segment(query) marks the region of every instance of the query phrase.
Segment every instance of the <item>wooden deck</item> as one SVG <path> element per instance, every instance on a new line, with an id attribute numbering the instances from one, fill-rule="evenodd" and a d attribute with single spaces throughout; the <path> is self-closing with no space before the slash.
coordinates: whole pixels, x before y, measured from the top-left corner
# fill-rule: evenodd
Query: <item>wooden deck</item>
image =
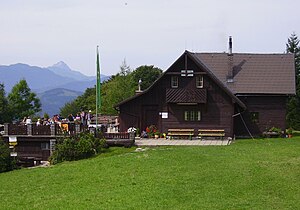
<path id="1" fill-rule="evenodd" d="M 38 126 L 34 124 L 25 125 L 23 124 L 4 124 L 4 132 L 3 139 L 9 143 L 12 153 L 16 156 L 25 160 L 30 159 L 30 164 L 34 161 L 40 160 L 45 161 L 50 157 L 51 153 L 55 150 L 55 146 L 57 139 L 64 137 L 71 136 L 84 132 L 91 133 L 97 137 L 106 139 L 107 146 L 119 146 L 130 147 L 134 145 L 134 136 L 130 136 L 130 134 L 126 132 L 113 133 L 109 133 L 95 132 L 95 128 L 89 128 L 80 124 L 68 124 L 64 123 L 62 127 L 62 124 L 40 125 Z"/>

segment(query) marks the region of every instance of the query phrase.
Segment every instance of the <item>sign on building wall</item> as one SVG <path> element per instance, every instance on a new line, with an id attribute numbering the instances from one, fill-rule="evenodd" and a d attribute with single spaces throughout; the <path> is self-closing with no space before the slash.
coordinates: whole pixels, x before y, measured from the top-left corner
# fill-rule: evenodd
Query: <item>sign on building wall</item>
<path id="1" fill-rule="evenodd" d="M 17 152 L 11 152 L 10 155 L 12 157 L 16 157 L 17 156 Z"/>
<path id="2" fill-rule="evenodd" d="M 167 119 L 168 117 L 168 112 L 162 112 L 158 113 L 160 114 L 162 119 Z"/>
<path id="3" fill-rule="evenodd" d="M 9 140 L 10 144 L 12 142 L 17 142 L 17 137 L 15 136 L 9 136 Z"/>

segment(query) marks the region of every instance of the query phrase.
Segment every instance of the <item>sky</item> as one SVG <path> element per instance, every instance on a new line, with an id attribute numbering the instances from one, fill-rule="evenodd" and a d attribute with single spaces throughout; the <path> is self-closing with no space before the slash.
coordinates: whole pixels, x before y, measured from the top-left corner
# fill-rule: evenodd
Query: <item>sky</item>
<path id="1" fill-rule="evenodd" d="M 186 50 L 194 52 L 228 52 L 228 37 L 233 36 L 233 52 L 246 53 L 284 53 L 288 37 L 294 32 L 300 36 L 300 17 L 299 13 L 300 1 L 288 0 L 201 0 L 79 0 L 0 0 L 0 65 L 8 65 L 16 63 L 24 63 L 34 66 L 48 67 L 62 60 L 72 68 L 86 75 L 96 75 L 96 46 L 99 45 L 101 73 L 107 75 L 117 74 L 124 59 L 132 70 L 142 65 L 153 65 L 165 70 Z"/>

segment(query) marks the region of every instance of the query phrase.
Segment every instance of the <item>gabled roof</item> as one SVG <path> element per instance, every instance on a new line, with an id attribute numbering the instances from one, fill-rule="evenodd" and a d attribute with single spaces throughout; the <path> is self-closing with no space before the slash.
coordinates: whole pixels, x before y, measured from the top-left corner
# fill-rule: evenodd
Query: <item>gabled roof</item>
<path id="1" fill-rule="evenodd" d="M 228 53 L 193 53 L 193 55 L 203 62 L 213 73 L 220 80 L 235 94 L 289 94 L 295 94 L 295 73 L 294 54 L 257 54 L 235 53 L 233 55 L 233 83 L 229 84 L 226 82 L 228 71 Z"/>
<path id="2" fill-rule="evenodd" d="M 188 51 L 185 51 L 166 71 L 147 89 L 141 93 L 125 100 L 114 106 L 117 107 L 118 107 L 125 103 L 145 94 L 151 90 L 156 84 L 159 81 L 163 78 L 165 74 L 167 74 L 176 62 L 181 59 L 186 55 L 190 57 L 195 63 L 197 65 L 205 71 L 213 81 L 214 81 L 231 97 L 233 101 L 240 105 L 243 109 L 246 109 L 246 107 L 244 103 L 238 99 L 230 89 L 220 80 L 215 76 L 212 72 L 201 60 L 201 59 L 196 56 L 195 55 L 195 54 Z"/>
<path id="3" fill-rule="evenodd" d="M 210 77 L 210 78 L 220 86 L 233 100 L 235 102 L 240 105 L 243 109 L 246 109 L 246 105 L 239 99 L 235 96 L 233 92 L 220 80 L 219 79 L 211 70 L 208 66 L 206 66 L 196 55 L 195 57 L 195 53 L 193 53 L 186 51 L 187 55 L 193 60 L 194 60 L 195 64 L 201 67 Z"/>

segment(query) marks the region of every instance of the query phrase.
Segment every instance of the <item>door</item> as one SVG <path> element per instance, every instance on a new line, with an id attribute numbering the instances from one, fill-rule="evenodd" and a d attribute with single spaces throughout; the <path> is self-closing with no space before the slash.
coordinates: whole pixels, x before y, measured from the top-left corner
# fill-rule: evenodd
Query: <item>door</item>
<path id="1" fill-rule="evenodd" d="M 140 129 L 145 130 L 147 126 L 154 125 L 159 128 L 159 117 L 158 106 L 156 105 L 153 105 L 149 106 L 144 106 L 143 109 L 142 127 L 142 128 Z"/>

